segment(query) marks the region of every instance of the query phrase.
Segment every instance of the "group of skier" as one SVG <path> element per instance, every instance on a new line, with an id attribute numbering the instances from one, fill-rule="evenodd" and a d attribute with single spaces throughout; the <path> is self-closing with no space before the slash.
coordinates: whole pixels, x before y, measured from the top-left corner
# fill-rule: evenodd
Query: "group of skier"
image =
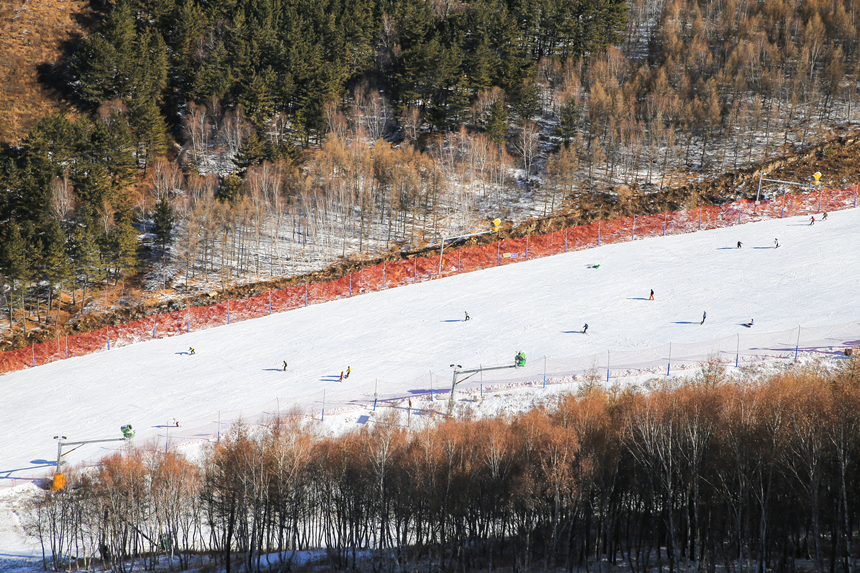
<path id="1" fill-rule="evenodd" d="M 348 379 L 352 368 L 348 366 L 346 371 L 341 371 L 339 380 Z M 655 300 L 655 294 L 653 289 L 650 289 L 648 300 Z M 586 322 L 581 330 L 582 334 L 586 334 L 589 326 Z M 704 311 L 700 325 L 703 325 L 707 317 L 706 311 Z M 471 321 L 468 311 L 464 311 L 465 316 L 464 321 Z M 189 346 L 188 355 L 195 355 L 195 349 Z M 735 247 L 738 249 L 742 248 L 743 244 L 739 239 Z M 754 325 L 754 321 L 752 318 L 749 323 L 745 323 L 744 326 L 750 327 Z M 778 238 L 774 238 L 774 248 L 779 248 Z M 288 364 L 284 359 L 282 370 L 286 371 Z M 810 225 L 814 225 L 815 221 L 815 217 L 811 216 L 810 221 Z M 519 364 L 522 353 L 517 353 L 517 363 Z M 826 221 L 827 217 L 827 212 L 824 212 L 821 219 Z M 590 268 L 599 268 L 600 264 L 589 265 Z M 524 354 L 522 357 L 524 364 Z"/>
<path id="2" fill-rule="evenodd" d="M 779 247 L 779 243 L 777 238 L 775 238 L 774 241 L 774 248 L 778 248 Z M 738 241 L 737 244 L 736 248 L 738 249 L 742 248 L 743 243 L 741 242 L 743 241 Z"/>

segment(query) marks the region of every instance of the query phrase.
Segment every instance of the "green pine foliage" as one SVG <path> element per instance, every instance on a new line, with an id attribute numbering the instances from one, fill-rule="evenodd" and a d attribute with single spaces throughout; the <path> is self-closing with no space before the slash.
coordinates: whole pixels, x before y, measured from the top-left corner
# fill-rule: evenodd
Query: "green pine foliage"
<path id="1" fill-rule="evenodd" d="M 171 244 L 173 239 L 172 234 L 175 224 L 174 213 L 168 198 L 165 196 L 158 201 L 154 214 L 154 231 L 156 238 L 156 244 L 160 246 L 161 250 L 161 255 L 164 256 L 167 247 Z"/>
<path id="2" fill-rule="evenodd" d="M 259 137 L 254 130 L 248 136 L 244 138 L 237 154 L 233 161 L 242 175 L 246 172 L 249 166 L 261 163 L 267 156 L 267 147 L 264 141 Z"/>
<path id="3" fill-rule="evenodd" d="M 233 202 L 240 197 L 242 189 L 242 179 L 235 174 L 230 174 L 221 181 L 217 194 L 218 199 L 223 202 Z"/>
<path id="4" fill-rule="evenodd" d="M 575 98 L 571 97 L 568 102 L 563 105 L 559 113 L 559 122 L 558 127 L 559 133 L 562 138 L 563 142 L 566 146 L 576 137 L 576 126 L 579 118 L 578 115 Z"/>
<path id="5" fill-rule="evenodd" d="M 500 145 L 504 144 L 506 141 L 508 125 L 508 113 L 507 108 L 503 99 L 497 99 L 491 106 L 485 125 L 485 130 L 493 142 Z"/>
<path id="6" fill-rule="evenodd" d="M 619 41 L 626 22 L 626 3 L 620 0 L 479 0 L 442 13 L 426 0 L 232 0 L 220 3 L 209 0 L 123 0 L 110 8 L 100 31 L 84 41 L 75 56 L 79 95 L 94 105 L 114 97 L 124 100 L 129 108 L 142 162 L 164 153 L 162 132 L 173 127 L 173 119 L 188 101 L 203 102 L 214 96 L 227 107 L 241 105 L 252 124 L 260 133 L 275 113 L 289 114 L 296 140 L 304 146 L 321 141 L 325 128 L 325 102 L 343 98 L 351 83 L 363 77 L 374 77 L 398 109 L 419 108 L 435 129 L 459 129 L 465 111 L 479 92 L 498 87 L 513 95 L 514 112 L 525 118 L 533 116 L 536 64 L 542 58 L 573 58 L 598 53 L 608 45 Z"/>

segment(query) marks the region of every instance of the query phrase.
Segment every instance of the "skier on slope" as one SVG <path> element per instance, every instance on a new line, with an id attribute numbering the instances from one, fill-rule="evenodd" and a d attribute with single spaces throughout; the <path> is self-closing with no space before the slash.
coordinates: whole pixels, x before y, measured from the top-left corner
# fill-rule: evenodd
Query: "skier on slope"
<path id="1" fill-rule="evenodd" d="M 736 248 L 740 249 L 742 246 L 742 242 L 740 241 L 737 242 L 737 246 Z"/>
<path id="2" fill-rule="evenodd" d="M 585 323 L 581 332 L 584 334 L 586 334 L 589 327 L 590 326 L 586 323 Z"/>
<path id="3" fill-rule="evenodd" d="M 825 220 L 827 220 L 827 212 L 824 212 L 822 217 L 822 221 Z"/>
<path id="4" fill-rule="evenodd" d="M 347 370 L 346 371 L 345 378 L 348 379 L 351 372 L 351 367 L 348 366 Z"/>
<path id="5" fill-rule="evenodd" d="M 774 240 L 774 248 L 778 248 L 779 246 L 778 240 L 776 237 Z"/>
<path id="6" fill-rule="evenodd" d="M 287 367 L 287 362 L 285 359 L 283 362 L 283 371 L 285 371 Z"/>
<path id="7" fill-rule="evenodd" d="M 810 226 L 815 224 L 815 220 L 814 216 L 811 216 L 810 222 Z"/>
<path id="8" fill-rule="evenodd" d="M 706 311 L 703 311 L 703 317 L 701 323 L 703 325 L 707 316 Z"/>
<path id="9" fill-rule="evenodd" d="M 195 353 L 195 349 L 193 347 L 189 347 L 188 355 L 194 355 Z"/>
<path id="10" fill-rule="evenodd" d="M 650 293 L 649 300 L 654 300 L 654 290 L 652 289 L 651 288 Z"/>
<path id="11" fill-rule="evenodd" d="M 467 311 L 463 311 L 465 312 L 465 316 L 464 321 L 469 321 L 470 319 L 469 313 Z"/>
<path id="12" fill-rule="evenodd" d="M 341 371 L 339 381 L 342 382 L 344 378 L 344 373 L 345 372 Z"/>

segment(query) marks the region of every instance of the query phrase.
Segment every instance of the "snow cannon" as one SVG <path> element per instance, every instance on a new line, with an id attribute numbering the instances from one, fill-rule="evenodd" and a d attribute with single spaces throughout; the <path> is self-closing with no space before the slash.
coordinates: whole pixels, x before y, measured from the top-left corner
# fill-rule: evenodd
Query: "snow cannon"
<path id="1" fill-rule="evenodd" d="M 63 489 L 66 485 L 66 479 L 64 473 L 54 473 L 51 485 L 51 491 L 58 491 Z"/>
<path id="2" fill-rule="evenodd" d="M 525 353 L 521 351 L 516 354 L 515 359 L 515 366 L 518 367 L 522 367 L 524 366 L 526 362 Z"/>
<path id="3" fill-rule="evenodd" d="M 122 426 L 121 429 L 124 439 L 132 439 L 135 435 L 135 431 L 130 423 Z"/>

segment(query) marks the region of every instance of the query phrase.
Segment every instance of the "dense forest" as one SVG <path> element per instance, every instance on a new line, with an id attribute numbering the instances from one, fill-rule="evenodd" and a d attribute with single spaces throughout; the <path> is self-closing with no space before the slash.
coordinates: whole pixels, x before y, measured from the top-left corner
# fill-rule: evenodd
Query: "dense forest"
<path id="1" fill-rule="evenodd" d="M 5 310 L 4 333 L 50 332 L 67 323 L 72 314 L 99 306 L 90 293 L 128 280 L 148 288 L 204 289 L 307 272 L 343 259 L 418 248 L 500 217 L 512 223 L 561 212 L 574 222 L 727 200 L 750 191 L 730 188 L 723 196 L 664 196 L 666 188 L 755 165 L 852 130 L 858 123 L 857 0 L 687 2 L 680 0 L 329 0 L 132 0 L 93 2 L 97 22 L 44 76 L 75 109 L 75 115 L 51 114 L 38 121 L 23 138 L 0 149 L 0 282 Z M 825 184 L 843 184 L 825 172 Z"/>
<path id="2" fill-rule="evenodd" d="M 602 387 L 597 376 L 581 385 L 578 394 L 560 395 L 554 404 L 508 418 L 473 420 L 433 419 L 423 412 L 394 408 L 358 431 L 335 437 L 325 436 L 299 414 L 281 416 L 260 427 L 236 426 L 197 462 L 157 444 L 142 448 L 127 447 L 91 471 L 69 471 L 66 489 L 41 495 L 29 510 L 27 528 L 42 542 L 49 564 L 58 570 L 89 569 L 99 560 L 113 571 L 151 570 L 165 554 L 181 569 L 200 566 L 212 558 L 227 571 L 294 570 L 291 550 L 324 548 L 323 570 L 430 571 L 628 570 L 633 571 L 853 571 L 857 560 L 860 364 L 855 356 L 831 371 L 816 363 L 767 374 L 748 371 L 730 378 L 718 361 L 709 362 L 698 376 L 686 381 L 656 381 L 647 389 Z"/>

